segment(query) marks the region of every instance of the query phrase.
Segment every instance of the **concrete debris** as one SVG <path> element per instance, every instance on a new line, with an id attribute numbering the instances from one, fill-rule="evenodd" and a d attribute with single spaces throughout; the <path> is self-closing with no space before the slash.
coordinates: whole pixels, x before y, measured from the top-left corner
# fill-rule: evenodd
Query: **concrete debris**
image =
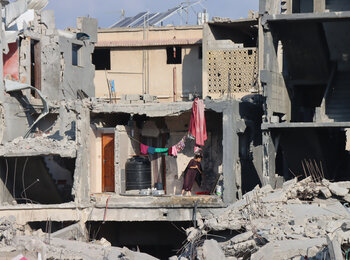
<path id="1" fill-rule="evenodd" d="M 27 10 L 27 0 L 18 0 L 16 1 L 11 3 L 5 6 L 5 22 L 6 26 L 7 26 L 22 14 Z"/>
<path id="2" fill-rule="evenodd" d="M 54 155 L 60 155 L 61 157 L 76 158 L 76 143 L 73 141 L 64 139 L 59 141 L 54 139 L 48 138 L 44 133 L 42 136 L 38 136 L 34 138 L 27 138 L 19 137 L 10 142 L 5 143 L 0 145 L 0 156 L 13 157 L 19 156 Z"/>
<path id="3" fill-rule="evenodd" d="M 329 252 L 330 258 L 336 260 L 342 260 L 343 258 L 341 247 L 339 242 L 336 236 L 332 240 L 327 234 L 327 240 Z"/>
<path id="4" fill-rule="evenodd" d="M 87 233 L 85 229 L 78 223 L 77 223 L 57 231 L 51 234 L 51 237 L 55 238 L 59 238 L 69 240 L 75 240 L 82 241 L 87 239 Z M 112 245 L 106 240 L 105 239 L 102 241 L 102 239 L 99 241 L 103 242 L 105 242 L 105 241 L 109 243 L 109 247 L 110 246 Z M 105 245 L 107 243 L 101 243 L 101 245 Z"/>
<path id="5" fill-rule="evenodd" d="M 334 183 L 331 183 L 328 188 L 330 189 L 330 190 L 334 195 L 344 197 L 347 193 L 348 195 L 349 190 L 346 188 L 341 187 L 338 185 Z"/>
<path id="6" fill-rule="evenodd" d="M 217 241 L 216 241 L 213 239 L 209 240 L 206 240 L 203 245 L 202 247 L 198 248 L 197 253 L 197 257 L 198 259 L 207 260 L 215 259 L 219 260 L 223 260 L 225 259 L 225 255 Z"/>
<path id="7" fill-rule="evenodd" d="M 188 230 L 188 240 L 198 244 L 198 240 L 204 237 L 199 235 L 205 230 L 210 237 L 210 231 L 217 231 L 230 230 L 232 236 L 218 242 L 226 257 L 234 257 L 246 259 L 282 259 L 292 259 L 297 256 L 301 256 L 314 259 L 326 259 L 330 256 L 336 259 L 341 253 L 341 249 L 348 248 L 347 244 L 350 240 L 350 214 L 343 204 L 343 198 L 348 195 L 347 183 L 332 183 L 327 180 L 316 182 L 310 177 L 299 181 L 295 179 L 285 183 L 281 189 L 274 190 L 268 185 L 262 188 L 258 187 L 244 195 L 243 199 L 231 205 L 219 214 L 209 214 L 204 217 L 204 227 L 196 229 L 192 228 Z M 201 248 L 198 252 L 199 259 L 208 259 L 203 257 Z M 207 244 L 205 239 L 203 246 Z"/>
<path id="8" fill-rule="evenodd" d="M 12 244 L 14 237 L 16 233 L 16 230 L 14 226 L 15 224 L 15 219 L 11 218 L 7 219 L 3 217 L 4 218 L 0 218 L 0 245 L 3 246 L 9 246 Z"/>
<path id="9" fill-rule="evenodd" d="M 16 225 L 16 219 L 13 217 L 9 218 L 0 218 L 0 254 L 2 259 L 12 259 L 20 254 L 24 257 L 30 259 L 70 259 L 105 260 L 112 259 L 154 260 L 157 259 L 144 253 L 136 252 L 132 251 L 125 247 L 124 248 L 112 247 L 109 241 L 103 238 L 99 241 L 91 242 L 74 241 L 60 238 L 53 233 L 50 237 L 47 233 L 33 231 L 28 234 L 28 230 Z"/>

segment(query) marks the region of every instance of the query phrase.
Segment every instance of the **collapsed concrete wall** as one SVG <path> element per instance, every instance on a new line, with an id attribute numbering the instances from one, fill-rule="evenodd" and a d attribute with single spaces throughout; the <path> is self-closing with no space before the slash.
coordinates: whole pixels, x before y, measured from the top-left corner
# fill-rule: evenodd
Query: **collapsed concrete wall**
<path id="1" fill-rule="evenodd" d="M 97 20 L 90 18 L 78 18 L 77 23 L 78 28 L 67 31 L 60 31 L 55 28 L 54 13 L 49 10 L 41 11 L 27 8 L 26 1 L 10 3 L 4 7 L 14 16 L 5 24 L 2 40 L 4 52 L 10 54 L 2 63 L 6 68 L 2 74 L 4 78 L 30 85 L 40 91 L 47 101 L 71 100 L 88 96 L 94 97 L 94 65 L 90 62 L 97 36 Z M 32 89 L 14 92 L 10 95 L 5 92 L 1 81 L 1 88 L 0 101 L 3 109 L 2 118 L 4 126 L 1 131 L 2 142 L 10 141 L 25 134 L 26 129 L 35 121 L 42 109 L 38 94 Z M 18 55 L 11 55 L 12 48 Z"/>

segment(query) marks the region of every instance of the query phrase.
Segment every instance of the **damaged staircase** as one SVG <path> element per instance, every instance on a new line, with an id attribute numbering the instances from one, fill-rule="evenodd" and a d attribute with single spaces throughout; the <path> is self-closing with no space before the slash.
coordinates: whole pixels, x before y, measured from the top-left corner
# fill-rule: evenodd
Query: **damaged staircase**
<path id="1" fill-rule="evenodd" d="M 326 103 L 326 114 L 328 118 L 337 122 L 345 122 L 350 121 L 350 71 L 337 71 L 337 72 L 334 78 L 333 83 L 329 92 Z"/>

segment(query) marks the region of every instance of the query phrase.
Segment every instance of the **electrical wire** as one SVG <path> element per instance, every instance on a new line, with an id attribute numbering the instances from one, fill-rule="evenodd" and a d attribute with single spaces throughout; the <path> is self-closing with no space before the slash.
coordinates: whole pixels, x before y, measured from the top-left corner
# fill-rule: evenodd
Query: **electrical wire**
<path id="1" fill-rule="evenodd" d="M 24 197 L 26 198 L 27 198 L 25 190 L 26 190 L 25 188 L 24 177 L 26 165 L 28 161 L 28 157 L 26 157 L 25 163 L 24 163 L 22 171 L 22 184 L 23 190 L 21 194 L 22 199 L 23 198 L 22 194 L 23 195 L 24 192 Z"/>
<path id="2" fill-rule="evenodd" d="M 14 173 L 13 188 L 13 197 L 16 197 L 15 194 L 16 178 L 17 164 L 17 158 L 15 158 Z"/>
<path id="3" fill-rule="evenodd" d="M 23 198 L 23 192 L 24 192 L 34 185 L 35 184 L 41 181 L 38 179 L 35 180 L 35 181 L 22 191 L 21 195 L 22 199 L 26 199 L 28 198 Z"/>

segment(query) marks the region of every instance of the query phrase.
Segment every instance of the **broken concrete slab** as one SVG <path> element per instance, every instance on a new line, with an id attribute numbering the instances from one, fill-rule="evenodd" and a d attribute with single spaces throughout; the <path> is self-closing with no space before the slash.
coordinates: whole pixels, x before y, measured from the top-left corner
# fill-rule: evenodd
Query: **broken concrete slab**
<path id="1" fill-rule="evenodd" d="M 309 248 L 316 247 L 320 249 L 327 244 L 327 240 L 324 238 L 316 238 L 314 239 L 297 240 L 293 240 L 277 241 L 271 242 L 261 248 L 258 252 L 254 253 L 251 257 L 252 260 L 258 260 L 256 259 L 262 260 L 267 259 L 265 260 L 281 259 L 281 255 L 285 259 L 290 259 L 296 256 L 296 254 L 300 256 L 300 255 L 309 257 L 313 257 L 316 255 L 309 255 Z"/>
<path id="2" fill-rule="evenodd" d="M 84 229 L 80 223 L 76 223 L 76 224 L 71 225 L 55 232 L 51 234 L 51 237 L 54 238 L 58 238 L 67 240 L 84 241 L 88 241 L 87 232 L 86 228 L 84 226 Z"/>
<path id="3" fill-rule="evenodd" d="M 209 240 L 205 240 L 205 241 L 202 247 L 197 251 L 197 255 L 198 259 L 203 260 L 210 260 L 214 259 L 221 260 L 226 260 L 225 255 L 217 241 L 216 241 L 213 239 Z"/>
<path id="4" fill-rule="evenodd" d="M 5 6 L 5 25 L 7 26 L 21 15 L 27 10 L 27 0 L 18 0 L 14 2 L 12 2 Z"/>
<path id="5" fill-rule="evenodd" d="M 331 183 L 328 187 L 331 192 L 335 195 L 337 196 L 344 197 L 349 192 L 347 188 L 340 187 L 340 186 L 335 183 Z"/>
<path id="6" fill-rule="evenodd" d="M 330 257 L 331 260 L 342 260 L 343 258 L 342 249 L 341 251 L 341 246 L 336 236 L 331 239 L 329 235 L 327 235 L 327 239 L 328 249 Z"/>
<path id="7" fill-rule="evenodd" d="M 327 199 L 331 197 L 332 195 L 331 191 L 326 187 L 322 187 L 320 190 L 321 194 Z"/>
<path id="8" fill-rule="evenodd" d="M 24 139 L 21 137 L 17 138 L 11 142 L 0 144 L 0 156 L 9 157 L 37 156 L 44 155 L 58 155 L 62 157 L 75 158 L 77 154 L 77 146 L 75 141 L 65 140 L 58 141 L 58 140 L 48 138 L 44 136 L 37 136 L 39 137 L 29 138 Z"/>

